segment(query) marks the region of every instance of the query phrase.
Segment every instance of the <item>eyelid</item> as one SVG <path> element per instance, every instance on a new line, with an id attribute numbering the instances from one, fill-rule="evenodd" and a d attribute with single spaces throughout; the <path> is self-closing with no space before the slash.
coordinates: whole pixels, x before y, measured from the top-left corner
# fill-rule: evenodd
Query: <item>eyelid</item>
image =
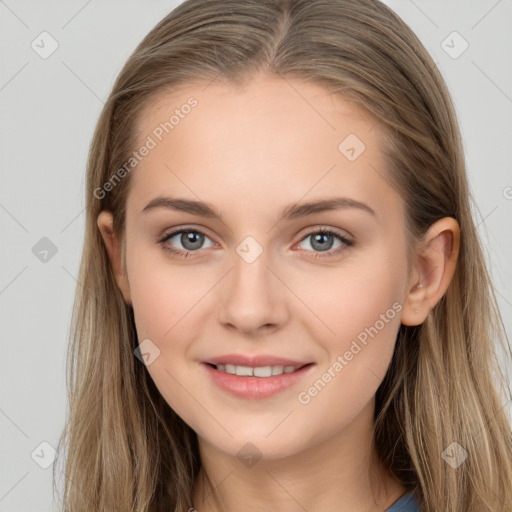
<path id="1" fill-rule="evenodd" d="M 190 232 L 199 233 L 203 235 L 211 241 L 213 245 L 219 246 L 219 244 L 213 240 L 211 236 L 207 232 L 206 228 L 200 227 L 196 227 L 189 225 L 181 227 L 181 226 L 174 227 L 164 231 L 162 235 L 157 238 L 157 243 L 164 244 L 168 240 L 184 232 Z M 175 251 L 188 252 L 182 249 L 176 249 Z M 203 250 L 201 249 L 194 251 L 187 251 L 190 252 L 199 252 Z"/>
<path id="2" fill-rule="evenodd" d="M 353 241 L 353 235 L 346 230 L 325 225 L 317 225 L 308 230 L 305 234 L 302 235 L 301 241 L 306 237 L 314 233 L 323 232 L 330 232 L 347 240 Z"/>
<path id="3" fill-rule="evenodd" d="M 170 228 L 164 230 L 162 234 L 158 238 L 158 240 L 166 239 L 182 232 L 188 231 L 201 233 L 211 239 L 213 238 L 209 233 L 208 229 L 202 226 L 188 225 L 189 224 L 181 226 L 177 226 Z"/>
<path id="4" fill-rule="evenodd" d="M 301 237 L 297 245 L 308 239 L 311 235 L 320 233 L 321 234 L 326 234 L 338 239 L 341 244 L 339 248 L 323 251 L 305 250 L 306 253 L 310 253 L 310 258 L 317 259 L 326 259 L 324 260 L 334 259 L 339 256 L 347 250 L 354 246 L 355 242 L 351 234 L 348 238 L 340 229 L 326 226 L 317 226 L 310 229 L 304 234 Z"/>
<path id="5" fill-rule="evenodd" d="M 208 234 L 209 230 L 203 226 L 199 226 L 187 224 L 182 226 L 176 226 L 172 228 L 165 229 L 160 237 L 159 235 L 159 240 L 166 238 L 171 235 L 174 235 L 182 231 L 196 231 L 210 238 L 213 238 Z M 302 236 L 299 241 L 301 241 L 310 234 L 319 232 L 320 231 L 331 231 L 345 238 L 349 237 L 352 239 L 354 238 L 352 234 L 348 231 L 344 229 L 332 227 L 327 225 L 318 224 L 310 228 L 306 228 L 307 230 Z"/>
<path id="6" fill-rule="evenodd" d="M 309 228 L 294 245 L 301 244 L 309 235 L 320 233 L 330 234 L 338 238 L 343 245 L 335 250 L 315 251 L 306 250 L 304 252 L 313 253 L 315 258 L 324 258 L 335 257 L 341 252 L 349 248 L 354 245 L 354 240 L 352 235 L 347 231 L 325 225 L 317 225 Z M 213 244 L 218 246 L 220 245 L 216 242 L 206 233 L 207 229 L 202 227 L 197 227 L 193 225 L 187 225 L 183 226 L 177 226 L 164 231 L 157 241 L 162 247 L 165 250 L 180 256 L 186 256 L 189 254 L 200 253 L 204 251 L 201 249 L 188 251 L 183 249 L 178 249 L 171 247 L 165 247 L 164 244 L 166 241 L 183 232 L 192 232 L 199 233 L 211 240 Z"/>

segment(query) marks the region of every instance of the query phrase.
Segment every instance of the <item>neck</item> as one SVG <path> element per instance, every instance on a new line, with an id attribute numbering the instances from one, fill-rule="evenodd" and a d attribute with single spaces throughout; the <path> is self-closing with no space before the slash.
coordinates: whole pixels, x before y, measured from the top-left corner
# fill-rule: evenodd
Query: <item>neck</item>
<path id="1" fill-rule="evenodd" d="M 373 426 L 373 410 L 370 406 L 367 411 L 341 433 L 285 458 L 273 459 L 261 459 L 250 467 L 245 466 L 239 459 L 218 450 L 203 439 L 199 438 L 202 467 L 194 486 L 193 507 L 197 512 L 221 512 L 275 510 L 306 510 L 310 512 L 339 512 L 341 503 L 344 510 L 355 512 L 381 512 L 393 504 L 407 489 L 393 477 L 391 472 L 382 466 L 372 446 Z M 213 494 L 207 483 L 208 477 L 214 489 Z M 372 425 L 365 429 L 363 425 Z"/>

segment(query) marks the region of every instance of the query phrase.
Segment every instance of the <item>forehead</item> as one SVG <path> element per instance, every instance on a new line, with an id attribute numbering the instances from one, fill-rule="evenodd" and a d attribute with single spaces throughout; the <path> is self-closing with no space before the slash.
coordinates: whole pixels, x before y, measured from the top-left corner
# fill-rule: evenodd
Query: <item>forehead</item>
<path id="1" fill-rule="evenodd" d="M 208 122 L 228 131 L 244 127 L 251 130 L 252 135 L 256 135 L 255 124 L 258 120 L 264 122 L 263 115 L 273 124 L 277 121 L 281 121 L 273 132 L 299 118 L 302 122 L 301 131 L 306 135 L 314 130 L 320 134 L 338 131 L 340 116 L 352 124 L 354 131 L 365 132 L 365 123 L 375 127 L 375 120 L 355 102 L 338 94 L 331 94 L 326 88 L 319 84 L 260 73 L 253 78 L 241 83 L 216 80 L 212 82 L 193 82 L 182 84 L 176 88 L 162 90 L 151 97 L 138 117 L 136 127 L 139 143 L 161 123 L 168 122 L 174 113 L 173 130 L 192 111 L 191 120 L 186 123 L 198 125 L 194 118 L 200 117 L 200 123 Z M 192 97 L 198 104 L 191 110 L 186 106 Z M 178 138 L 180 130 L 175 130 L 173 135 Z M 219 116 L 220 111 L 225 115 Z"/>
<path id="2" fill-rule="evenodd" d="M 171 91 L 164 91 L 153 98 L 139 116 L 136 128 L 140 147 L 150 138 L 154 146 L 140 162 L 132 176 L 130 195 L 140 208 L 155 195 L 178 190 L 189 196 L 218 196 L 220 201 L 228 195 L 246 196 L 249 202 L 272 198 L 281 203 L 297 201 L 306 194 L 310 200 L 316 195 L 323 197 L 334 189 L 345 195 L 360 196 L 354 199 L 368 200 L 373 196 L 379 196 L 384 207 L 387 201 L 397 201 L 386 179 L 380 145 L 380 133 L 375 121 L 353 102 L 331 94 L 321 85 L 261 75 L 241 85 L 223 82 L 189 84 Z"/>

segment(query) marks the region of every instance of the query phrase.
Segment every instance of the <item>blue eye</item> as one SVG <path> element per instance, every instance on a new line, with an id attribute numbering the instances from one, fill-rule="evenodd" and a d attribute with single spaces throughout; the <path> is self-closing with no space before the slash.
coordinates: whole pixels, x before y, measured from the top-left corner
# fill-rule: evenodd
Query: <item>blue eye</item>
<path id="1" fill-rule="evenodd" d="M 179 230 L 164 236 L 159 242 L 160 242 L 164 250 L 168 251 L 180 257 L 187 257 L 192 252 L 197 252 L 197 250 L 201 248 L 205 238 L 209 238 L 205 234 L 197 230 Z M 184 250 L 167 245 L 166 242 L 169 241 L 178 236 L 179 243 L 181 243 Z"/>
<path id="2" fill-rule="evenodd" d="M 318 229 L 307 234 L 301 241 L 311 240 L 310 245 L 315 251 L 314 257 L 316 258 L 331 257 L 336 256 L 346 248 L 352 246 L 353 242 L 336 231 L 327 229 Z M 341 243 L 336 250 L 330 252 L 335 238 Z M 317 249 L 321 252 L 316 252 Z M 326 254 L 322 254 L 324 251 Z"/>
<path id="3" fill-rule="evenodd" d="M 158 241 L 164 250 L 179 257 L 187 257 L 203 248 L 205 239 L 211 240 L 204 233 L 196 229 L 181 229 L 165 235 Z M 329 229 L 318 229 L 308 233 L 301 239 L 301 243 L 309 239 L 311 240 L 310 246 L 313 247 L 314 258 L 323 258 L 336 256 L 345 249 L 352 246 L 354 242 L 336 231 Z M 180 243 L 183 249 L 177 248 L 172 244 L 167 243 L 176 237 L 178 243 Z M 341 244 L 332 252 L 333 241 L 337 239 Z M 216 245 L 212 242 L 209 247 Z"/>

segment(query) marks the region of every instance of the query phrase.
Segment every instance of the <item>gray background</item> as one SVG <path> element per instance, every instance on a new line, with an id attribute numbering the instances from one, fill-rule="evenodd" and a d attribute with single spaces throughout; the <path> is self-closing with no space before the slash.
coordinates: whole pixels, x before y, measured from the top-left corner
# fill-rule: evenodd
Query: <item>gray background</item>
<path id="1" fill-rule="evenodd" d="M 52 500 L 52 455 L 50 445 L 55 447 L 66 416 L 65 352 L 82 243 L 84 219 L 84 176 L 87 151 L 102 104 L 127 57 L 147 32 L 179 2 L 156 0 L 150 2 L 85 0 L 57 1 L 0 0 L 0 131 L 1 157 L 0 218 L 1 240 L 0 265 L 0 296 L 2 356 L 0 378 L 0 512 L 57 510 Z M 512 216 L 512 176 L 509 153 L 512 140 L 512 0 L 436 1 L 390 0 L 386 2 L 412 27 L 432 55 L 448 83 L 458 113 L 464 141 L 471 187 L 478 206 L 475 214 L 493 276 L 494 285 L 509 337 L 512 330 L 512 249 L 510 220 Z M 40 52 L 51 49 L 49 36 L 38 36 L 45 30 L 58 44 L 57 50 L 45 60 L 31 47 L 35 44 Z M 459 55 L 465 39 L 470 46 Z M 510 415 L 510 402 L 502 400 Z M 509 370 L 510 360 L 502 368 Z"/>

